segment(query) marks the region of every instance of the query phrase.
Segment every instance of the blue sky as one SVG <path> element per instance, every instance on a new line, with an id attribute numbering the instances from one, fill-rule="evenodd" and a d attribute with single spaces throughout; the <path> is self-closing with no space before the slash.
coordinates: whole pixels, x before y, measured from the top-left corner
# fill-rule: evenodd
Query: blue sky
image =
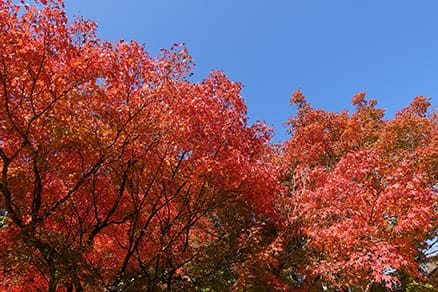
<path id="1" fill-rule="evenodd" d="M 260 120 L 275 128 L 275 141 L 287 140 L 283 123 L 296 111 L 289 103 L 290 94 L 297 89 L 301 89 L 315 108 L 336 111 L 351 109 L 351 96 L 361 91 L 366 91 L 368 98 L 377 98 L 380 106 L 387 109 L 387 117 L 392 117 L 397 110 L 408 105 L 415 96 L 424 95 L 432 98 L 432 104 L 436 105 L 438 92 L 438 0 L 409 1 L 405 0 L 331 0 L 264 0 L 143 0 L 64 0 L 69 16 L 79 16 L 96 21 L 98 25 L 98 34 L 101 39 L 113 41 L 133 39 L 145 45 L 153 56 L 162 48 L 168 48 L 174 43 L 185 43 L 196 64 L 193 77 L 195 81 L 205 79 L 211 70 L 223 70 L 231 80 L 242 82 L 244 87 L 242 94 L 247 104 L 250 122 Z"/>

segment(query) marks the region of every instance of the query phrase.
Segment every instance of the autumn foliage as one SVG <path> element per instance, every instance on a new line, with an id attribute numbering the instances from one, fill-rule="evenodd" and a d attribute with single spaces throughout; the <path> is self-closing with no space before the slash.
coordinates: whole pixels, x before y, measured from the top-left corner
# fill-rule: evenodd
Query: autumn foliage
<path id="1" fill-rule="evenodd" d="M 212 73 L 203 83 L 189 83 L 184 77 L 190 69 L 191 60 L 184 47 L 177 46 L 153 59 L 136 42 L 112 44 L 98 40 L 94 34 L 95 24 L 81 20 L 69 25 L 60 4 L 52 3 L 41 8 L 16 6 L 2 0 L 1 29 L 1 152 L 1 206 L 8 211 L 8 227 L 3 229 L 1 239 L 2 277 L 7 278 L 2 284 L 17 290 L 46 287 L 50 290 L 61 289 L 151 289 L 170 287 L 177 279 L 184 284 L 184 265 L 197 255 L 208 242 L 215 240 L 212 216 L 237 203 L 259 211 L 268 210 L 264 198 L 273 182 L 271 174 L 261 160 L 265 154 L 269 131 L 262 125 L 247 126 L 245 106 L 239 94 L 240 84 L 229 81 L 221 72 Z"/>
<path id="2" fill-rule="evenodd" d="M 418 97 L 406 108 L 398 112 L 393 120 L 383 120 L 384 110 L 376 108 L 376 100 L 366 101 L 364 92 L 354 96 L 352 101 L 357 110 L 350 116 L 347 112 L 331 113 L 311 108 L 300 91 L 296 91 L 291 101 L 298 106 L 297 116 L 289 120 L 291 139 L 285 144 L 284 155 L 285 161 L 284 194 L 280 197 L 281 205 L 280 210 L 286 211 L 286 225 L 297 225 L 304 240 L 308 263 L 302 272 L 327 284 L 345 288 L 351 286 L 371 287 L 372 283 L 380 283 L 388 287 L 398 284 L 401 272 L 415 277 L 420 276 L 418 263 L 425 240 L 432 236 L 436 229 L 437 175 L 437 152 L 438 122 L 436 113 L 427 114 L 430 103 L 427 98 Z"/>
<path id="3" fill-rule="evenodd" d="M 294 93 L 291 102 L 297 105 L 297 114 L 289 120 L 290 140 L 281 145 L 270 145 L 271 130 L 262 123 L 248 124 L 245 103 L 240 95 L 241 85 L 231 81 L 221 72 L 213 72 L 202 82 L 194 83 L 187 79 L 193 64 L 185 47 L 177 44 L 152 58 L 144 47 L 133 41 L 112 43 L 97 39 L 95 22 L 79 19 L 69 23 L 61 1 L 40 1 L 33 5 L 0 0 L 0 225 L 0 288 L 6 291 L 142 291 L 209 289 L 214 290 L 256 291 L 318 289 L 324 285 L 340 288 L 355 287 L 371 288 L 376 282 L 388 287 L 400 286 L 402 277 L 424 281 L 426 275 L 419 267 L 427 240 L 433 238 L 436 230 L 438 169 L 438 114 L 430 110 L 430 99 L 418 97 L 391 120 L 384 120 L 384 111 L 362 93 L 353 97 L 354 113 L 332 113 L 312 108 L 300 91 Z"/>

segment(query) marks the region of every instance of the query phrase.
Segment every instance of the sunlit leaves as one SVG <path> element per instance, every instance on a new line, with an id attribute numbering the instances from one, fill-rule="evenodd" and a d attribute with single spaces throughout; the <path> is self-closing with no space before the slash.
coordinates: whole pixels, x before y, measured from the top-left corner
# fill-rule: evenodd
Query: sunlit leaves
<path id="1" fill-rule="evenodd" d="M 398 283 L 397 274 L 399 270 L 417 277 L 418 273 L 417 259 L 422 242 L 436 229 L 437 171 L 434 165 L 438 132 L 436 113 L 428 114 L 429 100 L 423 97 L 417 97 L 410 106 L 400 111 L 393 120 L 383 120 L 383 110 L 377 109 L 375 100 L 366 101 L 364 92 L 354 96 L 352 100 L 357 109 L 351 116 L 346 113 L 330 113 L 310 108 L 302 93 L 294 93 L 292 100 L 298 107 L 297 116 L 289 120 L 292 136 L 286 145 L 284 157 L 288 163 L 286 168 L 284 185 L 291 196 L 290 200 L 282 200 L 288 207 L 278 207 L 280 212 L 287 211 L 289 225 L 297 221 L 308 238 L 306 246 L 310 262 L 306 274 L 321 277 L 321 281 L 337 286 L 371 285 L 374 281 L 389 286 Z"/>
<path id="2" fill-rule="evenodd" d="M 312 289 L 321 285 L 342 288 L 358 286 L 369 288 L 375 283 L 390 286 L 398 283 L 401 274 L 421 278 L 418 267 L 426 241 L 436 231 L 438 162 L 438 114 L 430 109 L 430 99 L 419 97 L 388 121 L 375 100 L 367 100 L 364 92 L 353 96 L 354 112 L 331 113 L 311 106 L 301 91 L 295 91 L 290 101 L 297 106 L 297 114 L 288 121 L 291 138 L 283 145 L 270 146 L 271 130 L 262 123 L 248 124 L 246 106 L 240 94 L 242 85 L 229 80 L 223 72 L 212 72 L 203 82 L 188 82 L 193 63 L 184 45 L 176 44 L 152 57 L 143 46 L 134 41 L 104 42 L 95 37 L 96 23 L 79 19 L 69 23 L 61 1 L 36 1 L 36 5 L 0 0 L 0 226 L 0 273 L 2 289 L 13 291 L 41 290 L 142 291 L 210 289 L 223 290 L 261 290 Z"/>
<path id="3" fill-rule="evenodd" d="M 207 245 L 219 241 L 220 231 L 213 229 L 214 219 L 232 205 L 246 204 L 241 216 L 246 217 L 253 209 L 263 215 L 271 214 L 269 194 L 275 189 L 276 177 L 273 165 L 262 163 L 271 151 L 265 144 L 270 138 L 270 130 L 261 124 L 247 126 L 246 108 L 240 94 L 241 85 L 231 81 L 221 72 L 213 72 L 204 82 L 192 83 L 186 79 L 192 67 L 191 57 L 184 46 L 178 44 L 154 57 L 150 56 L 143 46 L 133 41 L 112 43 L 100 41 L 95 35 L 96 24 L 79 19 L 69 24 L 61 1 L 41 1 L 34 6 L 25 4 L 15 5 L 8 1 L 1 1 L 0 140 L 1 169 L 0 208 L 8 210 L 7 226 L 2 229 L 1 262 L 9 280 L 2 283 L 5 287 L 22 289 L 88 289 L 92 290 L 115 289 L 160 289 L 184 286 L 185 267 L 205 250 Z"/>

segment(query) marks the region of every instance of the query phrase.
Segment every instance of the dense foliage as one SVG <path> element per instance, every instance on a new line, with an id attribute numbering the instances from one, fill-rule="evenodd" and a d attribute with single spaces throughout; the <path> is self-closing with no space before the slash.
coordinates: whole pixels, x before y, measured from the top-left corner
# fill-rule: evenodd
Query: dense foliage
<path id="1" fill-rule="evenodd" d="M 340 289 L 384 287 L 398 289 L 434 286 L 423 264 L 435 260 L 426 254 L 436 235 L 438 168 L 438 113 L 430 110 L 430 99 L 418 97 L 391 120 L 384 120 L 384 111 L 362 93 L 353 97 L 354 113 L 332 113 L 312 108 L 300 91 L 294 92 L 291 102 L 297 105 L 297 114 L 289 120 L 290 140 L 282 145 L 270 144 L 271 130 L 262 123 L 247 124 L 245 103 L 240 95 L 241 84 L 231 81 L 221 72 L 212 72 L 206 80 L 195 84 L 187 79 L 193 63 L 185 47 L 177 44 L 155 57 L 149 56 L 144 47 L 133 41 L 113 43 L 99 40 L 95 34 L 96 24 L 80 19 L 69 23 L 61 1 L 39 1 L 33 6 L 0 0 L 0 284 L 3 291 L 141 291 L 180 290 L 225 291 L 318 290 L 326 286 Z"/>
<path id="2" fill-rule="evenodd" d="M 336 287 L 359 286 L 370 288 L 373 283 L 383 283 L 386 287 L 399 286 L 401 274 L 417 277 L 422 273 L 418 268 L 419 259 L 425 260 L 420 249 L 426 249 L 425 240 L 435 236 L 436 224 L 438 145 L 438 114 L 427 114 L 430 103 L 426 97 L 416 97 L 408 107 L 398 112 L 393 120 L 383 120 L 384 110 L 376 108 L 376 100 L 366 101 L 364 92 L 354 96 L 352 101 L 357 110 L 350 116 L 346 113 L 331 113 L 313 109 L 300 91 L 293 93 L 292 100 L 298 107 L 298 115 L 287 122 L 291 127 L 291 139 L 286 143 L 284 155 L 286 166 L 283 182 L 286 189 L 280 197 L 280 205 L 288 225 L 297 225 L 303 237 L 307 262 L 303 273 Z"/>

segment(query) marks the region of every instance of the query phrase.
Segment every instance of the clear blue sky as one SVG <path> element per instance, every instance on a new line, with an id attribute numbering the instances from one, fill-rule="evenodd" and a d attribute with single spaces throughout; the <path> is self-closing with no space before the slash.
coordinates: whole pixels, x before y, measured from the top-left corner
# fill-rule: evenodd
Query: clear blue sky
<path id="1" fill-rule="evenodd" d="M 276 132 L 275 141 L 288 139 L 283 124 L 296 110 L 289 105 L 290 93 L 300 88 L 314 107 L 332 111 L 340 111 L 351 108 L 351 96 L 361 91 L 366 91 L 368 98 L 377 98 L 380 106 L 386 108 L 388 117 L 392 117 L 397 110 L 407 105 L 416 95 L 424 95 L 432 98 L 433 105 L 437 105 L 438 89 L 438 0 L 364 0 L 360 1 L 346 0 L 250 0 L 124 0 L 65 0 L 65 5 L 70 17 L 75 15 L 96 21 L 99 27 L 98 34 L 101 39 L 113 41 L 133 39 L 145 45 L 153 56 L 162 48 L 168 48 L 174 43 L 185 43 L 196 64 L 193 80 L 201 80 L 207 77 L 209 71 L 219 69 L 224 71 L 230 79 L 244 83 L 243 95 L 248 107 L 250 122 L 261 120 L 274 127 Z"/>

